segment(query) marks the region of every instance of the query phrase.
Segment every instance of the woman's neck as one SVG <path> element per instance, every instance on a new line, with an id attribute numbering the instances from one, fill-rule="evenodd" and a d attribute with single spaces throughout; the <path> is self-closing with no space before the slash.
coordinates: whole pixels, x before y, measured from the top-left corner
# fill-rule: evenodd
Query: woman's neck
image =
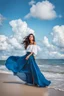
<path id="1" fill-rule="evenodd" d="M 33 45 L 33 43 L 28 44 L 31 45 Z"/>
<path id="2" fill-rule="evenodd" d="M 35 43 L 32 41 L 31 40 L 30 45 Z"/>

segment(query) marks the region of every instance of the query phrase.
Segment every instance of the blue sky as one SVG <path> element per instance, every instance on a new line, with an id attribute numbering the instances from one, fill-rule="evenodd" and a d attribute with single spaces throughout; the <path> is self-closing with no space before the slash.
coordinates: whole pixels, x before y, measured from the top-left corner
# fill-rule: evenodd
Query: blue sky
<path id="1" fill-rule="evenodd" d="M 52 58 L 54 58 L 56 54 L 57 56 L 57 58 L 64 58 L 64 49 L 63 49 L 64 47 L 62 42 L 62 46 L 61 44 L 60 46 L 61 42 L 59 44 L 59 40 L 62 40 L 63 43 L 63 37 L 62 33 L 63 35 L 64 33 L 63 34 L 64 30 L 63 28 L 64 28 L 63 24 L 64 26 L 64 0 L 0 0 L 0 19 L 1 17 L 0 24 L 0 32 L 1 38 L 5 38 L 8 37 L 8 39 L 11 35 L 15 34 L 15 29 L 14 32 L 13 31 L 14 25 L 12 24 L 11 26 L 10 22 L 13 20 L 16 20 L 21 19 L 23 23 L 25 21 L 27 25 L 30 29 L 34 30 L 34 31 L 36 35 L 36 39 L 41 41 L 37 41 L 40 43 L 41 46 L 41 42 L 43 46 L 42 50 L 44 50 L 46 46 L 47 47 L 46 50 L 45 51 L 49 52 L 50 48 L 49 50 L 48 46 L 51 48 L 52 45 L 55 49 L 52 50 L 51 53 L 54 52 L 56 52 L 54 56 L 53 57 L 53 53 L 52 56 Z M 45 56 L 41 56 L 39 55 L 40 57 L 44 58 L 48 58 L 48 57 L 44 57 L 47 55 L 48 56 L 49 56 L 49 53 L 45 53 L 45 55 Z M 36 10 L 35 11 L 33 14 L 30 10 L 31 7 L 33 12 L 34 9 L 33 6 L 34 5 Z M 48 10 L 46 10 L 46 5 L 47 3 Z M 51 32 L 53 31 L 53 36 L 51 36 Z M 60 28 L 62 32 L 61 33 L 59 32 Z M 61 34 L 61 39 L 59 35 L 59 34 Z M 30 16 L 28 16 L 26 15 L 30 14 Z M 3 53 L 1 53 L 1 54 L 3 57 Z M 61 47 L 61 51 L 59 51 L 60 49 Z M 8 51 L 6 50 L 8 49 L 4 50 L 4 51 Z M 42 11 L 39 13 L 37 12 Z M 12 37 L 17 36 L 15 35 Z M 4 55 L 8 55 L 6 54 L 4 54 Z M 60 56 L 58 55 L 59 53 L 60 55 Z M 59 26 L 59 31 L 58 29 Z M 54 36 L 57 35 L 56 37 Z M 8 45 L 7 41 L 6 42 Z M 37 9 L 38 7 L 38 11 Z M 44 11 L 43 9 L 44 7 Z M 57 33 L 56 31 L 57 29 Z M 32 2 L 34 3 L 31 3 Z M 41 3 L 38 3 L 39 2 Z M 47 15 L 49 16 L 46 16 Z M 4 36 L 6 37 L 3 37 Z M 2 45 L 2 42 L 1 43 Z M 47 45 L 48 44 L 50 45 Z"/>

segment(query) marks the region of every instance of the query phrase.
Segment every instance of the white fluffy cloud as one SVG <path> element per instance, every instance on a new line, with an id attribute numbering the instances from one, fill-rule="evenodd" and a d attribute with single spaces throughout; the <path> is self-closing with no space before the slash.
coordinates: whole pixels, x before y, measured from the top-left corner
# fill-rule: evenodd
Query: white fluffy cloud
<path id="1" fill-rule="evenodd" d="M 49 52 L 49 54 L 50 58 L 57 59 L 64 59 L 64 54 L 59 53 L 61 52 L 55 51 L 51 51 L 53 52 Z"/>
<path id="2" fill-rule="evenodd" d="M 0 51 L 10 51 L 16 49 L 22 49 L 22 48 L 19 42 L 17 42 L 17 41 L 13 36 L 13 38 L 5 36 L 6 35 L 0 35 Z"/>
<path id="3" fill-rule="evenodd" d="M 47 58 L 60 59 L 60 58 L 64 59 L 64 25 L 59 26 L 60 25 L 54 26 L 52 30 L 51 37 L 52 35 L 52 41 L 53 42 L 49 43 L 49 40 L 45 35 L 42 41 L 44 47 L 43 48 L 43 54 L 45 54 L 44 57 Z M 43 55 L 42 54 L 42 56 L 43 56 Z"/>
<path id="4" fill-rule="evenodd" d="M 33 31 L 31 28 L 29 28 L 26 22 L 21 20 L 22 19 L 17 19 L 19 20 L 13 20 L 9 22 L 10 26 L 12 27 L 13 35 L 9 37 L 8 37 L 4 35 L 0 35 L 0 53 L 1 53 L 3 54 L 0 54 L 1 56 L 1 58 L 2 60 L 5 56 L 7 59 L 7 56 L 12 55 L 21 55 L 25 54 L 25 52 L 24 48 L 21 43 L 24 37 L 31 33 L 33 33 L 35 35 L 34 29 Z"/>
<path id="5" fill-rule="evenodd" d="M 24 17 L 26 18 L 33 17 L 38 18 L 44 20 L 48 20 L 56 18 L 57 15 L 54 9 L 55 7 L 53 4 L 48 1 L 44 1 L 40 2 L 35 3 L 37 4 L 32 4 L 32 7 L 30 9 L 30 13 L 29 13 Z"/>
<path id="6" fill-rule="evenodd" d="M 13 20 L 9 22 L 9 23 L 12 28 L 13 33 L 14 32 L 13 36 L 14 34 L 14 38 L 16 38 L 20 43 L 22 41 L 23 37 L 24 37 L 30 33 L 33 33 L 35 36 L 34 30 L 33 30 L 30 28 L 28 26 L 26 22 L 21 20 L 22 19 L 17 19 L 19 20 Z"/>
<path id="7" fill-rule="evenodd" d="M 44 45 L 47 49 L 51 51 L 55 50 L 56 47 L 52 44 L 50 44 L 48 38 L 45 36 L 44 35 L 43 41 L 42 41 Z"/>
<path id="8" fill-rule="evenodd" d="M 3 17 L 0 13 L 0 25 L 2 25 L 2 24 L 5 19 L 5 17 Z"/>
<path id="9" fill-rule="evenodd" d="M 53 43 L 59 47 L 62 48 L 64 48 L 64 25 L 59 26 L 58 24 L 57 26 L 53 27 L 53 31 L 52 29 L 53 32 L 51 34 L 53 38 Z"/>
<path id="10" fill-rule="evenodd" d="M 32 5 L 36 3 L 34 2 L 36 1 L 32 0 L 29 2 L 29 5 Z"/>
<path id="11" fill-rule="evenodd" d="M 9 38 L 4 35 L 0 35 L 0 50 L 7 50 L 9 48 L 8 46 L 7 39 Z"/>

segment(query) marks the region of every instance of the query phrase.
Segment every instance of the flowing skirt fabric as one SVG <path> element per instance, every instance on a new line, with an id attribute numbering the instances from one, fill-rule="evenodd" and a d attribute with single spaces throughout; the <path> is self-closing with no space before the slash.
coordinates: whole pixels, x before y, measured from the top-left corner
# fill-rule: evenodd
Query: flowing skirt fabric
<path id="1" fill-rule="evenodd" d="M 30 54 L 30 52 L 27 52 L 25 55 L 21 56 L 9 56 L 6 61 L 5 64 L 6 68 L 12 71 L 14 75 L 18 76 L 20 79 L 24 81 L 28 84 L 33 84 L 33 80 L 35 85 L 36 84 L 40 86 L 41 87 L 49 86 L 51 82 L 51 81 L 46 79 L 44 75 L 42 74 L 36 62 L 33 54 L 30 56 L 28 60 L 25 59 L 28 54 Z"/>

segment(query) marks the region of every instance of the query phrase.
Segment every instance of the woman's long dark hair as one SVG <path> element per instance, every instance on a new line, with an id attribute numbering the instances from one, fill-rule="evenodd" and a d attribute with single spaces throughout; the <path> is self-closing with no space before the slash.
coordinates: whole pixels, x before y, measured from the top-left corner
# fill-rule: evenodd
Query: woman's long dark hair
<path id="1" fill-rule="evenodd" d="M 30 35 L 33 35 L 33 44 L 35 41 L 35 37 L 31 32 L 29 35 L 23 38 L 24 39 L 22 43 L 20 44 L 24 44 L 24 45 L 25 50 L 30 43 L 30 40 L 29 39 Z"/>

